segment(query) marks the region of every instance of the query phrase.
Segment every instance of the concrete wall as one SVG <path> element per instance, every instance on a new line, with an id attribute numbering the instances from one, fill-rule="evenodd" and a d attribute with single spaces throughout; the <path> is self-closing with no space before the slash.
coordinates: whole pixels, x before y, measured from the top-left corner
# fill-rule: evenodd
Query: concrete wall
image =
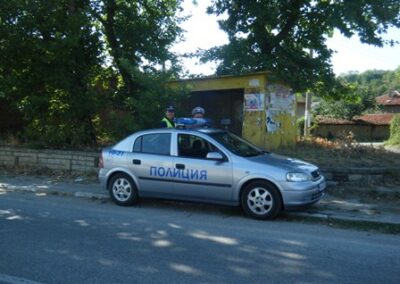
<path id="1" fill-rule="evenodd" d="M 0 147 L 0 166 L 13 167 L 37 168 L 38 169 L 43 168 L 55 170 L 60 170 L 74 172 L 97 172 L 98 168 L 98 162 L 100 153 L 94 152 L 71 151 L 53 150 L 37 150 L 22 148 Z"/>

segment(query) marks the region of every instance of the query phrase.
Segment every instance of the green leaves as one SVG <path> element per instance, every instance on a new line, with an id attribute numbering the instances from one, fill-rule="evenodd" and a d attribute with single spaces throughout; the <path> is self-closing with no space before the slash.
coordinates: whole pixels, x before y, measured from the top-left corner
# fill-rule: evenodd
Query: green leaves
<path id="1" fill-rule="evenodd" d="M 218 74 L 243 73 L 253 71 L 268 70 L 273 72 L 277 80 L 285 82 L 297 91 L 303 91 L 307 89 L 330 91 L 336 84 L 330 60 L 332 52 L 326 45 L 327 36 L 332 36 L 334 28 L 347 36 L 358 35 L 362 42 L 378 46 L 382 46 L 385 42 L 381 35 L 391 26 L 400 27 L 400 2 L 396 0 L 389 0 L 375 1 L 371 0 L 343 1 L 312 1 L 298 0 L 280 1 L 276 0 L 272 1 L 263 0 L 257 1 L 214 0 L 208 11 L 218 15 L 227 14 L 229 18 L 220 21 L 220 27 L 229 35 L 230 43 L 199 54 L 203 61 L 210 60 L 221 60 L 218 70 Z"/>
<path id="2" fill-rule="evenodd" d="M 180 0 L 139 1 L 123 0 L 8 0 L 0 5 L 0 102 L 24 118 L 21 126 L 24 130 L 22 137 L 28 141 L 47 146 L 72 147 L 83 145 L 96 145 L 98 137 L 109 139 L 119 138 L 138 128 L 150 125 L 159 120 L 162 113 L 158 115 L 153 105 L 159 106 L 165 102 L 164 82 L 177 71 L 176 57 L 167 50 L 180 34 L 179 20 L 175 13 L 179 8 Z M 10 130 L 13 126 L 11 121 L 0 125 L 2 132 Z M 140 116 L 150 110 L 152 115 Z M 170 70 L 163 66 L 173 66 Z M 118 114 L 113 116 L 108 113 Z"/>
<path id="3" fill-rule="evenodd" d="M 365 112 L 370 113 L 379 111 L 374 99 L 392 90 L 396 90 L 400 89 L 400 67 L 394 71 L 388 71 L 372 70 L 364 72 L 360 74 L 356 73 L 350 73 L 338 78 L 339 83 L 336 88 L 332 90 L 331 95 L 332 93 L 336 96 L 326 96 L 321 99 L 318 106 L 315 110 L 315 114 L 339 118 L 351 119 L 354 116 L 359 115 Z"/>

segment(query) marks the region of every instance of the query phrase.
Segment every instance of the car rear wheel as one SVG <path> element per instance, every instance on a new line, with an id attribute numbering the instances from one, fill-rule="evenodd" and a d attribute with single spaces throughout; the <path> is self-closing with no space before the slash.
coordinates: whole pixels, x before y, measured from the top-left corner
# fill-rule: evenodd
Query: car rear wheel
<path id="1" fill-rule="evenodd" d="M 274 219 L 278 215 L 282 208 L 282 201 L 281 196 L 275 186 L 268 182 L 264 181 L 255 181 L 247 185 L 243 191 L 241 197 L 241 204 L 243 209 L 246 214 L 254 218 L 267 220 L 268 219 Z"/>
<path id="2" fill-rule="evenodd" d="M 131 205 L 137 202 L 138 198 L 138 192 L 136 186 L 131 177 L 125 174 L 119 173 L 112 177 L 109 184 L 109 189 L 112 200 L 117 204 L 122 206 L 126 206 Z"/>

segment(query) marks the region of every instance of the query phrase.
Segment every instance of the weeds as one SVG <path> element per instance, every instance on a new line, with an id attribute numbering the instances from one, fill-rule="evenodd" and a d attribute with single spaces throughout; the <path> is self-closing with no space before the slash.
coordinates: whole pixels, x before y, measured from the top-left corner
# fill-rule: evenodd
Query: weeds
<path id="1" fill-rule="evenodd" d="M 354 140 L 354 136 L 350 133 L 344 133 L 341 137 L 333 141 L 323 138 L 316 137 L 302 138 L 297 141 L 296 147 L 292 148 L 283 148 L 275 150 L 277 153 L 297 158 L 314 163 L 322 167 L 373 167 L 400 168 L 400 154 L 386 151 L 383 147 L 379 148 L 375 148 L 370 146 L 365 146 L 360 144 Z"/>

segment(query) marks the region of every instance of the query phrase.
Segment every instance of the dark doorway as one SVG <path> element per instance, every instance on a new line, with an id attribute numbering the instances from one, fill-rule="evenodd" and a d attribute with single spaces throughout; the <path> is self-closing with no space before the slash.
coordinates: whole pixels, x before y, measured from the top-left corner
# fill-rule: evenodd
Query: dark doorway
<path id="1" fill-rule="evenodd" d="M 228 90 L 200 91 L 192 92 L 190 98 L 185 102 L 184 107 L 185 113 L 188 113 L 188 116 L 191 116 L 191 111 L 195 106 L 200 106 L 204 108 L 206 113 L 205 117 L 213 120 L 216 128 L 227 128 L 234 133 L 238 135 L 242 135 L 243 111 L 243 103 L 244 89 L 230 89 Z M 230 122 L 229 126 L 225 126 L 221 121 Z"/>

